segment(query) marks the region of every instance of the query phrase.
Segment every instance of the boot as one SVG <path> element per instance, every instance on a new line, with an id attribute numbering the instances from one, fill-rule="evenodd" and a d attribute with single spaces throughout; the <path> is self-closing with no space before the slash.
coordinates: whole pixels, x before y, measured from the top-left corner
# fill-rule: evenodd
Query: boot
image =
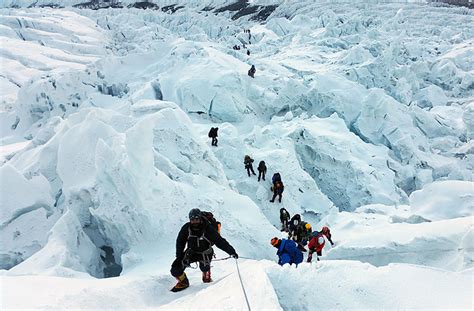
<path id="1" fill-rule="evenodd" d="M 204 283 L 208 283 L 212 282 L 211 276 L 211 272 L 209 271 L 205 271 L 207 272 L 202 272 L 202 280 Z"/>
<path id="2" fill-rule="evenodd" d="M 189 287 L 189 281 L 185 273 L 184 273 L 175 279 L 179 280 L 178 281 L 178 283 L 170 290 L 173 292 L 178 292 L 183 290 Z"/>

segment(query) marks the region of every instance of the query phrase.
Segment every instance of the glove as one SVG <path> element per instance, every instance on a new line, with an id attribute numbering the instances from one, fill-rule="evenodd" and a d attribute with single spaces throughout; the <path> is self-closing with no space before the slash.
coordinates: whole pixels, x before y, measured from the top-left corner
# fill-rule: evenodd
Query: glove
<path id="1" fill-rule="evenodd" d="M 235 253 L 231 255 L 232 258 L 237 259 L 239 258 L 237 257 L 239 257 L 237 253 Z"/>

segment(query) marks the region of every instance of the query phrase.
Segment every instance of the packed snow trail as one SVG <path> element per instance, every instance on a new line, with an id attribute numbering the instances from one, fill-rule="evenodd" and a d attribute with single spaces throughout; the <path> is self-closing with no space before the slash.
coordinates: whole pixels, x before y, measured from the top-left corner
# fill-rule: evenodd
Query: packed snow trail
<path id="1" fill-rule="evenodd" d="M 396 264 L 378 268 L 354 261 L 325 261 L 309 264 L 304 263 L 297 267 L 281 267 L 271 261 L 256 261 L 238 259 L 241 264 L 242 276 L 252 310 L 290 310 L 294 309 L 311 310 L 349 308 L 376 308 L 382 305 L 387 308 L 422 308 L 439 309 L 468 308 L 471 304 L 471 283 L 472 269 L 453 274 L 441 270 L 412 265 Z M 215 281 L 209 284 L 202 284 L 200 271 L 188 270 L 191 286 L 179 294 L 168 292 L 174 281 L 167 275 L 130 275 L 122 277 L 99 280 L 88 277 L 64 278 L 49 276 L 2 276 L 1 280 L 4 287 L 2 291 L 4 305 L 8 308 L 49 308 L 60 306 L 64 308 L 85 309 L 110 308 L 119 309 L 152 308 L 168 310 L 199 310 L 203 309 L 236 310 L 248 310 L 240 286 L 234 261 L 215 263 L 213 273 Z M 25 292 L 34 293 L 27 299 L 22 299 L 20 295 Z M 314 293 L 318 293 L 319 299 L 314 299 Z"/>

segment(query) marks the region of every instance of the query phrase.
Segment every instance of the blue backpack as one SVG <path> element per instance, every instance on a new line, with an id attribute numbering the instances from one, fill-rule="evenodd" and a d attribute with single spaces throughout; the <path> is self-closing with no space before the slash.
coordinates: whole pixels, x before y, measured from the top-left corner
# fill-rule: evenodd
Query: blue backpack
<path id="1" fill-rule="evenodd" d="M 275 173 L 272 178 L 272 182 L 274 185 L 277 181 L 281 182 L 281 175 L 279 173 Z"/>

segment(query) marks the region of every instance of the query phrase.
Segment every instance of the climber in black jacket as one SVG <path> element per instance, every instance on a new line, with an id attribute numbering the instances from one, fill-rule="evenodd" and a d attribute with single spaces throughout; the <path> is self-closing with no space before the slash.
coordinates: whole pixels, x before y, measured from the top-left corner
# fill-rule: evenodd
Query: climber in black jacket
<path id="1" fill-rule="evenodd" d="M 189 264 L 195 262 L 199 262 L 199 267 L 203 274 L 202 277 L 203 282 L 207 283 L 212 281 L 210 270 L 210 266 L 214 252 L 212 246 L 214 244 L 219 248 L 226 252 L 234 258 L 238 258 L 236 251 L 218 232 L 202 214 L 199 209 L 192 209 L 189 213 L 189 222 L 182 226 L 176 241 L 176 258 L 172 264 L 170 273 L 179 281 L 171 291 L 175 292 L 183 290 L 189 286 L 189 281 L 184 271 Z M 185 249 L 187 243 L 187 249 Z"/>

